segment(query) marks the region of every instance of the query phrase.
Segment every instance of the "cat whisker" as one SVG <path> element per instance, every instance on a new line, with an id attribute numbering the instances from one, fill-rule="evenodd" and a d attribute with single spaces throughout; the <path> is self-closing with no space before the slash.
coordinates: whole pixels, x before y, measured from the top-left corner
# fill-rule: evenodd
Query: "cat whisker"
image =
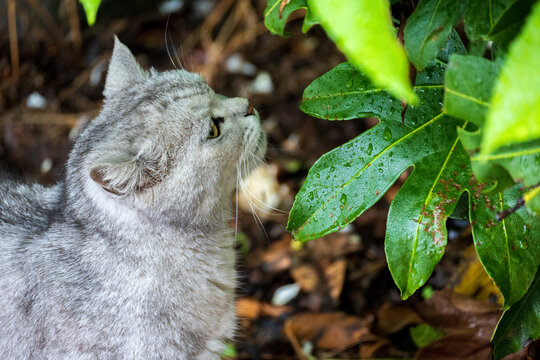
<path id="1" fill-rule="evenodd" d="M 270 205 L 264 201 L 258 198 L 250 191 L 246 183 L 241 179 L 241 186 L 242 192 L 243 190 L 247 197 L 251 197 L 251 199 L 256 201 L 266 208 L 283 214 L 288 214 L 288 212 L 274 207 Z M 259 166 L 268 166 L 268 164 L 262 162 L 262 160 L 258 158 L 255 154 L 251 153 L 252 158 L 257 161 L 262 165 Z M 260 211 L 266 214 L 273 215 L 271 211 L 257 207 Z M 254 176 L 260 180 L 262 180 L 261 176 L 255 172 Z"/>
<path id="2" fill-rule="evenodd" d="M 236 246 L 238 231 L 238 217 L 239 189 L 239 182 L 241 174 L 240 173 L 239 164 L 237 167 L 237 173 L 236 190 L 236 194 L 235 213 L 235 231 L 234 242 L 234 246 Z"/>
<path id="3" fill-rule="evenodd" d="M 169 58 L 172 64 L 175 69 L 178 69 L 178 67 L 175 62 L 174 62 L 169 48 L 169 44 L 168 37 L 169 37 L 168 26 L 170 17 L 170 13 L 169 12 L 167 19 L 165 29 L 165 38 L 166 50 Z"/>
<path id="4" fill-rule="evenodd" d="M 262 221 L 259 217 L 254 209 L 253 204 L 251 200 L 247 195 L 246 199 L 252 211 L 252 214 L 258 226 L 265 236 L 266 240 L 269 245 L 269 238 Z M 242 160 L 241 165 L 243 166 L 243 170 L 241 167 L 241 169 L 246 176 L 247 178 L 247 173 L 246 158 L 245 156 Z"/>

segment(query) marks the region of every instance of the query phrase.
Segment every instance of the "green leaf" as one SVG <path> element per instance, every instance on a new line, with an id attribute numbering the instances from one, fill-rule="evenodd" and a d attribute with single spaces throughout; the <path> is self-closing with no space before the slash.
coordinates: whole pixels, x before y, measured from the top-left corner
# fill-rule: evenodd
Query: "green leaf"
<path id="1" fill-rule="evenodd" d="M 317 23 L 316 22 L 308 8 L 307 0 L 289 0 L 283 8 L 283 0 L 268 0 L 267 5 L 264 11 L 264 21 L 265 25 L 270 32 L 275 35 L 279 35 L 284 37 L 288 37 L 289 33 L 285 32 L 284 29 L 290 14 L 299 9 L 305 9 L 306 13 L 302 29 L 304 33 L 308 31 L 310 27 Z"/>
<path id="2" fill-rule="evenodd" d="M 422 348 L 439 339 L 445 336 L 445 332 L 441 330 L 435 328 L 427 324 L 424 323 L 410 328 L 410 334 L 413 341 L 418 348 Z"/>
<path id="3" fill-rule="evenodd" d="M 524 208 L 519 209 L 499 222 L 496 217 L 498 211 L 514 207 L 517 200 L 523 195 L 520 187 L 516 186 L 507 190 L 503 193 L 483 193 L 486 185 L 478 182 L 473 178 L 470 184 L 470 220 L 473 225 L 472 229 L 474 242 L 479 258 L 487 272 L 502 292 L 504 299 L 504 307 L 508 308 L 522 298 L 533 280 L 540 262 L 540 245 L 537 241 L 540 237 L 540 222 Z"/>
<path id="4" fill-rule="evenodd" d="M 443 75 L 448 52 L 456 50 L 463 51 L 463 46 L 449 44 L 446 51 L 423 72 L 418 73 L 414 89 L 420 100 L 419 107 L 408 106 L 402 125 L 400 114 L 401 106 L 383 91 L 366 82 L 365 77 L 348 64 L 342 64 L 321 78 L 316 80 L 308 87 L 302 109 L 315 116 L 348 119 L 368 114 L 380 117 L 381 123 L 340 147 L 322 156 L 311 169 L 307 179 L 297 196 L 289 218 L 288 228 L 298 240 L 310 240 L 340 229 L 374 204 L 406 169 L 412 165 L 419 174 L 430 173 L 426 178 L 436 185 L 440 183 L 438 177 L 444 173 L 446 159 L 458 143 L 456 127 L 464 122 L 442 115 Z M 413 198 L 400 202 L 398 194 L 392 205 L 396 210 L 414 203 L 415 215 L 389 216 L 386 247 L 390 270 L 397 269 L 393 275 L 405 298 L 425 282 L 440 257 L 446 240 L 443 221 L 425 231 L 428 226 L 418 222 L 427 199 L 430 208 L 437 212 L 437 220 L 448 217 L 454 204 L 448 195 L 443 206 L 437 189 L 432 195 L 426 193 L 435 186 L 427 186 L 420 192 L 413 192 Z M 400 271 L 404 268 L 407 277 L 412 259 L 414 272 L 413 284 L 407 285 Z M 413 254 L 414 238 L 419 233 L 424 252 Z"/>
<path id="5" fill-rule="evenodd" d="M 536 216 L 540 215 L 540 186 L 537 186 L 524 193 L 523 197 L 526 205 Z"/>
<path id="6" fill-rule="evenodd" d="M 502 12 L 486 37 L 495 41 L 505 49 L 507 49 L 509 45 L 518 33 L 523 25 L 527 16 L 536 0 L 516 0 Z"/>
<path id="7" fill-rule="evenodd" d="M 455 127 L 445 137 L 450 138 L 441 143 L 440 150 L 416 165 L 413 171 L 395 197 L 389 209 L 385 243 L 385 247 L 389 268 L 396 284 L 400 288 L 402 298 L 406 299 L 427 281 L 435 266 L 441 260 L 447 240 L 446 220 L 452 213 L 471 175 L 468 167 L 462 168 L 468 161 L 468 157 L 458 140 Z"/>
<path id="8" fill-rule="evenodd" d="M 512 45 L 497 80 L 491 101 L 492 105 L 486 121 L 482 146 L 482 155 L 490 154 L 499 147 L 510 144 L 528 141 L 540 138 L 540 73 L 537 69 L 540 69 L 540 2 L 535 7 L 522 32 Z"/>
<path id="9" fill-rule="evenodd" d="M 304 112 L 318 118 L 325 118 L 329 120 L 348 120 L 362 117 L 375 116 L 389 120 L 401 121 L 402 105 L 380 87 L 375 85 L 351 63 L 342 63 L 310 84 L 304 91 L 300 108 Z"/>
<path id="10" fill-rule="evenodd" d="M 93 26 L 95 22 L 99 6 L 101 2 L 101 0 L 79 0 L 80 2 L 83 6 L 89 26 Z"/>
<path id="11" fill-rule="evenodd" d="M 532 341 L 536 340 L 540 335 L 540 270 L 538 270 L 534 280 L 523 298 L 509 309 L 504 312 L 498 324 L 492 339 L 493 353 L 495 359 L 500 359 L 509 354 L 517 352 L 524 348 Z"/>
<path id="12" fill-rule="evenodd" d="M 371 79 L 374 84 L 388 90 L 393 95 L 410 103 L 415 103 L 416 98 L 409 81 L 409 65 L 404 51 L 397 39 L 395 30 L 391 24 L 390 5 L 387 0 L 308 0 L 309 7 L 328 35 L 349 60 Z"/>
<path id="13" fill-rule="evenodd" d="M 408 19 L 404 31 L 404 36 L 405 48 L 410 59 L 417 69 L 421 70 L 426 67 L 429 62 L 439 54 L 445 45 L 452 30 L 453 25 L 457 23 L 467 8 L 469 1 L 467 0 L 458 1 L 452 0 L 420 0 L 415 11 Z"/>
<path id="14" fill-rule="evenodd" d="M 487 35 L 494 26 L 498 18 L 515 0 L 473 0 L 471 2 L 464 19 L 465 31 L 468 37 L 471 41 L 486 40 Z"/>
<path id="15" fill-rule="evenodd" d="M 444 107 L 447 114 L 463 119 L 468 120 L 479 126 L 483 124 L 485 120 L 485 116 L 490 106 L 489 100 L 490 100 L 492 88 L 498 73 L 498 65 L 486 59 L 474 56 L 469 56 L 454 54 L 450 59 L 447 71 L 445 73 L 445 90 Z"/>

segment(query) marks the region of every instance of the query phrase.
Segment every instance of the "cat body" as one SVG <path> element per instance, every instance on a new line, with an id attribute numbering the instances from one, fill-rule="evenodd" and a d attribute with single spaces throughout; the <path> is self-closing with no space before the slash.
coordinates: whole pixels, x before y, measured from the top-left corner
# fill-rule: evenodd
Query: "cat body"
<path id="1" fill-rule="evenodd" d="M 255 165 L 248 156 L 264 156 L 266 141 L 258 120 L 245 99 L 223 97 L 215 94 L 197 75 L 181 70 L 147 73 L 140 69 L 128 49 L 116 39 L 104 93 L 106 100 L 102 112 L 80 134 L 69 157 L 65 180 L 52 187 L 4 181 L 0 185 L 0 359 L 218 359 L 226 339 L 232 338 L 235 326 L 234 307 L 235 277 L 233 239 L 228 223 L 231 216 L 230 198 L 235 188 L 239 166 L 245 165 L 244 175 Z"/>

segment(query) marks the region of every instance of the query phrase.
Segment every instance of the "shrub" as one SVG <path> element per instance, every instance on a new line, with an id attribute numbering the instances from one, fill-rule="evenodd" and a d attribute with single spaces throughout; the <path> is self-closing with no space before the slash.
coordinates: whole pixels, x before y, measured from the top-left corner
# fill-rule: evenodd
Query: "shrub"
<path id="1" fill-rule="evenodd" d="M 313 166 L 295 200 L 287 227 L 297 240 L 305 241 L 317 238 L 341 229 L 376 203 L 408 167 L 414 169 L 391 203 L 387 223 L 385 247 L 389 269 L 405 300 L 424 284 L 443 255 L 447 241 L 446 219 L 454 214 L 464 214 L 471 223 L 473 241 L 480 261 L 503 295 L 505 310 L 492 339 L 496 359 L 517 351 L 540 335 L 540 243 L 540 223 L 535 215 L 540 209 L 540 5 L 531 0 L 468 1 L 438 0 L 403 1 L 373 0 L 268 0 L 265 12 L 265 24 L 272 33 L 286 36 L 285 25 L 290 14 L 299 9 L 305 9 L 303 32 L 318 22 L 350 61 L 337 66 L 311 83 L 304 91 L 300 109 L 310 115 L 332 121 L 348 120 L 371 116 L 379 119 L 379 124 L 321 157 Z M 414 65 L 414 74 L 409 74 L 410 64 Z"/>

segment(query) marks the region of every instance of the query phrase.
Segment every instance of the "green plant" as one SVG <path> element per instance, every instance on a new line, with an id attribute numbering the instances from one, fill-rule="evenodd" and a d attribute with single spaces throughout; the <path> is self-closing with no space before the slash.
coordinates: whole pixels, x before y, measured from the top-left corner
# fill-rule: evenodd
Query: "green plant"
<path id="1" fill-rule="evenodd" d="M 403 298 L 407 298 L 424 284 L 443 255 L 447 240 L 446 219 L 456 213 L 466 214 L 471 223 L 474 245 L 485 270 L 499 288 L 504 298 L 504 313 L 492 339 L 495 358 L 518 351 L 532 339 L 540 337 L 540 271 L 540 222 L 536 215 L 540 208 L 540 23 L 540 4 L 532 0 L 430 0 L 410 1 L 366 0 L 268 0 L 265 12 L 265 24 L 272 33 L 287 36 L 284 30 L 289 15 L 299 9 L 306 9 L 303 32 L 318 22 L 350 61 L 339 65 L 311 83 L 304 92 L 300 109 L 313 116 L 333 121 L 372 116 L 380 120 L 379 124 L 321 157 L 312 167 L 294 202 L 287 228 L 297 240 L 308 241 L 341 229 L 377 202 L 405 170 L 412 167 L 412 172 L 391 203 L 388 216 L 385 246 L 389 268 Z M 414 84 L 409 84 L 409 60 L 416 70 Z"/>

